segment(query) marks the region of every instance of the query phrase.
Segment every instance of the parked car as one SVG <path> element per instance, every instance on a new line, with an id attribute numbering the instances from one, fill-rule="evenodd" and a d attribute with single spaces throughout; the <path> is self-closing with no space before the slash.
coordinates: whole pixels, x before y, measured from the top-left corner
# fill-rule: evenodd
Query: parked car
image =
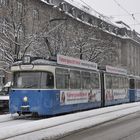
<path id="1" fill-rule="evenodd" d="M 11 82 L 7 82 L 3 87 L 0 92 L 0 108 L 8 108 L 9 106 L 9 91 L 11 86 Z"/>

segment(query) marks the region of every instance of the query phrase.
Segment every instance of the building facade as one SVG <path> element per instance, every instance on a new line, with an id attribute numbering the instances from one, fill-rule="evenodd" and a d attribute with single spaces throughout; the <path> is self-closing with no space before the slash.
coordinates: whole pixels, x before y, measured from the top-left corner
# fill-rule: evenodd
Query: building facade
<path id="1" fill-rule="evenodd" d="M 79 4 L 72 0 L 1 0 L 0 3 L 1 7 L 0 8 L 0 31 L 1 47 L 0 51 L 4 56 L 3 60 L 9 63 L 9 67 L 16 59 L 22 58 L 25 54 L 29 54 L 37 56 L 45 57 L 52 56 L 56 56 L 57 53 L 72 56 L 78 58 L 96 62 L 100 65 L 109 65 L 123 68 L 127 69 L 129 74 L 138 75 L 140 76 L 140 34 L 133 30 L 127 25 L 121 21 L 117 23 L 112 22 L 111 20 L 88 7 L 84 5 Z"/>

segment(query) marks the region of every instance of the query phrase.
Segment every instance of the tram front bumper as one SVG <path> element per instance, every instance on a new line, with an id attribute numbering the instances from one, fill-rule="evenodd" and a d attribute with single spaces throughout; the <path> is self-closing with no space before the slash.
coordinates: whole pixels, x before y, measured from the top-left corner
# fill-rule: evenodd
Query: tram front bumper
<path id="1" fill-rule="evenodd" d="M 22 113 L 23 112 L 27 112 L 25 111 L 29 112 L 30 110 L 30 106 L 28 105 L 24 105 L 26 106 L 21 106 L 20 108 Z"/>

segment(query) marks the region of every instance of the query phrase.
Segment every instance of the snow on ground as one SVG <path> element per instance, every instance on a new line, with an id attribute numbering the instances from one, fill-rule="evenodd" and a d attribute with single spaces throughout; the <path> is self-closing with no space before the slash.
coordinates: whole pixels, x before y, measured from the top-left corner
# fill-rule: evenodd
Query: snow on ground
<path id="1" fill-rule="evenodd" d="M 5 121 L 9 121 L 13 119 L 11 115 L 12 114 L 9 114 L 5 115 L 0 115 L 0 123 Z M 16 116 L 17 116 L 17 115 L 16 114 Z"/>
<path id="2" fill-rule="evenodd" d="M 0 129 L 4 129 L 4 127 L 11 126 L 15 125 L 13 126 L 27 122 L 30 122 L 35 120 L 31 120 L 25 119 L 24 115 L 22 118 L 20 116 L 20 120 L 18 114 L 12 114 L 14 115 L 8 114 L 6 115 L 0 115 Z"/>
<path id="3" fill-rule="evenodd" d="M 50 140 L 52 138 L 58 138 L 58 139 L 64 136 L 65 135 L 66 135 L 78 130 L 87 128 L 98 125 L 105 122 L 116 119 L 116 118 L 121 117 L 130 113 L 132 110 L 129 112 L 128 109 L 125 113 L 124 111 L 122 115 L 120 115 L 120 112 L 115 112 L 117 113 L 112 112 L 108 114 L 97 116 L 93 118 L 90 118 L 82 120 L 76 121 L 78 122 L 73 122 L 65 124 L 58 126 L 57 126 L 43 130 L 38 131 L 23 135 L 19 136 L 13 139 L 16 140 L 20 140 L 18 139 L 23 140 L 30 140 L 34 139 L 32 140 L 48 139 Z M 10 140 L 14 140 L 11 138 L 7 139 Z M 136 111 L 138 108 L 135 110 Z"/>
<path id="4" fill-rule="evenodd" d="M 46 137 L 48 138 L 66 134 L 74 131 L 77 130 L 92 126 L 111 120 L 139 111 L 140 111 L 140 103 L 138 102 L 136 103 L 126 104 L 115 106 L 97 109 L 83 112 L 72 114 L 61 116 L 50 118 L 33 122 L 25 122 L 24 124 L 16 125 L 17 126 L 4 127 L 4 129 L 1 129 L 0 127 L 0 139 L 5 139 L 7 138 L 12 139 L 13 136 L 15 140 L 16 139 L 38 139 Z M 122 111 L 121 110 L 122 108 L 126 109 Z M 26 135 L 22 135 L 20 134 L 24 134 Z M 17 135 L 21 135 L 20 137 Z M 26 134 L 24 133 L 28 133 L 29 134 Z"/>
<path id="5" fill-rule="evenodd" d="M 18 119 L 14 120 L 8 121 L 1 123 L 0 124 L 0 129 L 5 129 L 5 127 L 13 126 L 14 125 L 15 126 L 21 124 L 19 125 L 24 124 L 28 122 L 31 122 L 31 120 L 28 120 L 20 119 L 16 120 Z M 34 120 L 32 120 L 32 121 L 36 121 Z"/>

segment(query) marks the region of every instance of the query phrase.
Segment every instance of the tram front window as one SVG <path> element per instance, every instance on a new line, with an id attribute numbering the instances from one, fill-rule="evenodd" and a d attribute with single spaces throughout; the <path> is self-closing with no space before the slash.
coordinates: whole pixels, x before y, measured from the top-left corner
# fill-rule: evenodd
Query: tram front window
<path id="1" fill-rule="evenodd" d="M 14 75 L 14 88 L 53 88 L 54 86 L 54 81 L 53 74 L 52 74 L 49 72 L 15 72 Z"/>

